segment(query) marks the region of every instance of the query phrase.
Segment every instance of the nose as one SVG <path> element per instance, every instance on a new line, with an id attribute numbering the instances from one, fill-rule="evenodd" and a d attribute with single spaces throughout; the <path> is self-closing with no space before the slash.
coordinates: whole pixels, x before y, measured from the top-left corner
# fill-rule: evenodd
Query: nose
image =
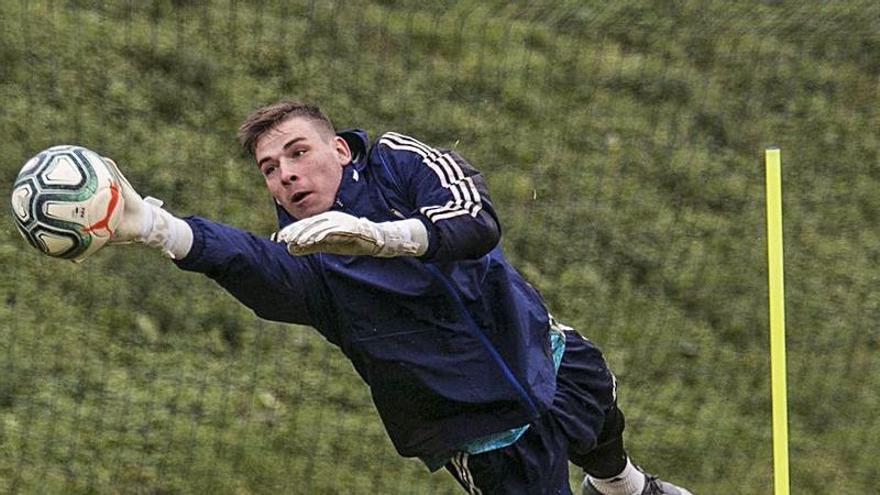
<path id="1" fill-rule="evenodd" d="M 281 181 L 286 184 L 289 184 L 297 181 L 299 178 L 294 166 L 290 162 L 286 160 L 282 160 L 279 167 L 281 174 Z"/>

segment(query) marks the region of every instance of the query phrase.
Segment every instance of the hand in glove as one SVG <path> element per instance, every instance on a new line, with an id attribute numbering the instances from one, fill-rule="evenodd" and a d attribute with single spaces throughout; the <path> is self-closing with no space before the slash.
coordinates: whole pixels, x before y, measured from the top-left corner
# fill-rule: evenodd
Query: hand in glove
<path id="1" fill-rule="evenodd" d="M 277 236 L 278 240 L 287 243 L 288 252 L 293 255 L 303 255 L 321 252 L 344 255 L 366 255 L 379 257 L 418 256 L 425 253 L 427 249 L 427 232 L 423 224 L 417 219 L 378 223 L 337 211 L 329 211 L 291 224 L 280 231 Z"/>
<path id="2" fill-rule="evenodd" d="M 108 166 L 112 169 L 120 183 L 121 194 L 124 199 L 124 207 L 121 220 L 113 234 L 110 240 L 110 244 L 120 244 L 138 242 L 161 249 L 166 255 L 174 259 L 181 258 L 188 253 L 192 243 L 192 232 L 188 224 L 161 208 L 163 202 L 153 197 L 142 198 L 126 179 L 112 159 L 103 157 Z"/>

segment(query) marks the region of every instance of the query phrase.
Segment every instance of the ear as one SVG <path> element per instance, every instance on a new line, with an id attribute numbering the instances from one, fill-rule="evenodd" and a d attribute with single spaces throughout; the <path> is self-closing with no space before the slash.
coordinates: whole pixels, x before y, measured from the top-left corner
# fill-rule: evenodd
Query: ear
<path id="1" fill-rule="evenodd" d="M 337 135 L 334 138 L 335 151 L 340 164 L 340 165 L 344 166 L 348 165 L 351 161 L 352 155 L 350 148 L 346 140 L 341 137 Z"/>

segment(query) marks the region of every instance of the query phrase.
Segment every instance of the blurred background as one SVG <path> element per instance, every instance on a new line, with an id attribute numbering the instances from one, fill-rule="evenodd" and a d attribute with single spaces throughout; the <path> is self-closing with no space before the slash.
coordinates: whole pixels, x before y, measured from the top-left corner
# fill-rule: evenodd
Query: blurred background
<path id="1" fill-rule="evenodd" d="M 880 4 L 872 1 L 576 1 L 572 0 L 424 2 L 0 0 L 0 192 L 5 199 L 24 160 L 52 144 L 82 144 L 116 160 L 139 192 L 161 198 L 176 215 L 200 215 L 268 236 L 275 228 L 274 210 L 257 171 L 235 144 L 235 129 L 251 110 L 286 96 L 317 102 L 339 128 L 362 127 L 374 137 L 392 129 L 459 152 L 484 172 L 502 221 L 507 256 L 543 294 L 553 314 L 602 346 L 619 379 L 630 452 L 641 465 L 698 493 L 769 494 L 773 487 L 763 154 L 769 144 L 782 147 L 786 269 L 791 485 L 796 494 L 872 493 L 880 482 L 880 295 L 874 286 L 880 275 Z M 4 199 L 0 241 L 0 493 L 459 494 L 448 473 L 431 474 L 417 461 L 396 456 L 363 385 L 341 353 L 310 329 L 263 322 L 204 277 L 179 271 L 156 251 L 127 246 L 107 248 L 80 266 L 42 256 L 20 239 Z"/>

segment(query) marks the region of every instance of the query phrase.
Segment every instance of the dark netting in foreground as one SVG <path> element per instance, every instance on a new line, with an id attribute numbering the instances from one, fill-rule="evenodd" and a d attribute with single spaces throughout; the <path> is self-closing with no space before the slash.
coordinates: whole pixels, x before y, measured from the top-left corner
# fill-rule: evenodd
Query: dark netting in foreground
<path id="1" fill-rule="evenodd" d="M 620 380 L 621 404 L 628 417 L 628 450 L 646 467 L 699 493 L 767 494 L 772 488 L 772 466 L 762 150 L 773 143 L 782 149 L 786 251 L 791 486 L 798 494 L 865 493 L 880 484 L 870 439 L 880 438 L 880 332 L 880 299 L 877 295 L 880 117 L 880 9 L 875 2 L 841 1 L 826 5 L 795 2 L 595 2 L 457 2 L 428 8 L 413 2 L 113 2 L 0 1 L 0 139 L 3 196 L 8 198 L 13 177 L 27 158 L 50 144 L 79 143 L 115 158 L 140 192 L 161 198 L 177 215 L 199 214 L 266 235 L 274 229 L 273 210 L 255 168 L 235 147 L 235 130 L 248 111 L 285 95 L 318 102 L 339 127 L 362 126 L 374 136 L 393 129 L 460 152 L 485 173 L 503 223 L 506 255 L 544 295 L 554 315 L 600 344 Z M 134 247 L 110 247 L 80 266 L 39 256 L 18 237 L 4 199 L 0 261 L 0 493 L 458 493 L 448 473 L 430 474 L 416 461 L 397 457 L 363 386 L 342 354 L 310 329 L 261 322 L 206 278 L 179 271 L 159 254 Z"/>

